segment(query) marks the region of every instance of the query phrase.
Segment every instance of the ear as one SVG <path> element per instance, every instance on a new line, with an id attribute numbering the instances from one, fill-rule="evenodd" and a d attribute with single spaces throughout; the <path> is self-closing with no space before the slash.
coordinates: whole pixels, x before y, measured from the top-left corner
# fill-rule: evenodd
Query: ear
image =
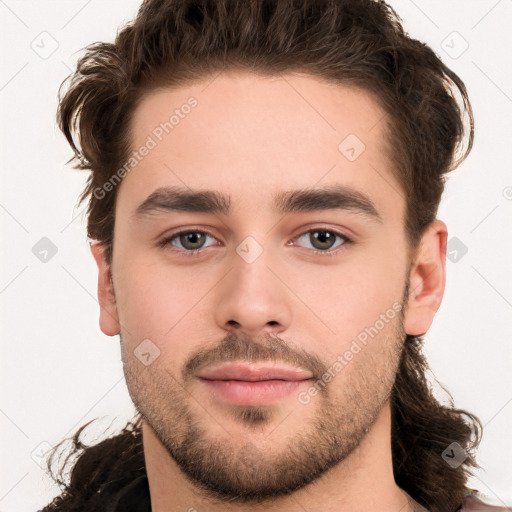
<path id="1" fill-rule="evenodd" d="M 424 335 L 430 327 L 436 313 L 440 306 L 444 292 L 446 279 L 446 256 L 447 228 L 444 222 L 435 219 L 427 228 L 420 241 L 410 273 L 408 305 L 404 318 L 404 327 L 407 334 L 414 336 Z"/>
<path id="2" fill-rule="evenodd" d="M 91 251 L 98 267 L 98 299 L 100 306 L 100 317 L 99 321 L 100 327 L 103 333 L 109 336 L 114 336 L 120 333 L 120 327 L 116 304 L 111 272 L 111 268 L 105 256 L 105 245 L 101 242 L 93 242 L 91 245 Z"/>

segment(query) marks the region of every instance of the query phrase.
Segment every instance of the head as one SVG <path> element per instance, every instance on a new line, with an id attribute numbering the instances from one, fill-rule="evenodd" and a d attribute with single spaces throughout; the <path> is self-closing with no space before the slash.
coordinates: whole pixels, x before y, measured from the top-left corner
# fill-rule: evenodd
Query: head
<path id="1" fill-rule="evenodd" d="M 397 484 L 432 512 L 455 508 L 462 498 L 468 471 L 475 462 L 471 455 L 455 470 L 440 455 L 454 441 L 469 449 L 478 444 L 478 419 L 434 398 L 426 378 L 427 364 L 421 352 L 422 341 L 443 298 L 447 228 L 436 216 L 446 175 L 470 150 L 473 133 L 472 113 L 463 82 L 426 46 L 405 34 L 395 12 L 382 1 L 185 1 L 144 1 L 136 19 L 119 32 L 113 44 L 98 43 L 88 48 L 60 99 L 58 121 L 81 167 L 91 173 L 81 200 L 88 200 L 88 232 L 99 271 L 100 326 L 105 335 L 120 335 L 123 364 L 129 392 L 139 414 L 134 435 L 127 431 L 118 438 L 110 470 L 133 475 L 129 460 L 140 465 L 140 427 L 150 428 L 179 467 L 200 489 L 220 500 L 260 503 L 303 487 L 352 454 L 385 411 L 390 413 L 394 476 Z M 213 400 L 198 377 L 213 364 L 228 361 L 258 361 L 301 366 L 312 378 L 283 402 L 266 405 L 235 405 Z M 120 445 L 130 454 L 125 461 Z"/>

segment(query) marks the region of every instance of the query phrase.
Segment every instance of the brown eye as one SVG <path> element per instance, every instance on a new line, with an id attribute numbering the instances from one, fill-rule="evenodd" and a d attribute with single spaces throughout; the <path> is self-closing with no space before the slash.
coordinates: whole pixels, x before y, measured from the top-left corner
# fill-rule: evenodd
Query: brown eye
<path id="1" fill-rule="evenodd" d="M 195 250 L 199 250 L 214 244 L 214 243 L 205 244 L 208 238 L 215 242 L 215 238 L 207 233 L 199 231 L 185 231 L 171 235 L 163 240 L 160 245 L 164 247 L 167 245 L 171 245 L 182 252 L 190 252 Z"/>
<path id="2" fill-rule="evenodd" d="M 313 247 L 320 250 L 330 249 L 334 244 L 336 240 L 336 235 L 333 234 L 327 231 L 315 231 L 310 233 L 310 241 Z"/>
<path id="3" fill-rule="evenodd" d="M 203 233 L 197 232 L 189 232 L 191 233 L 181 234 L 177 237 L 184 248 L 192 250 L 194 249 L 198 249 L 202 247 L 205 241 L 206 237 Z"/>
<path id="4" fill-rule="evenodd" d="M 334 248 L 334 249 L 350 241 L 349 239 L 340 233 L 334 231 L 321 229 L 317 229 L 315 230 L 311 230 L 298 237 L 297 240 L 303 240 L 306 247 L 317 251 L 326 252 Z"/>

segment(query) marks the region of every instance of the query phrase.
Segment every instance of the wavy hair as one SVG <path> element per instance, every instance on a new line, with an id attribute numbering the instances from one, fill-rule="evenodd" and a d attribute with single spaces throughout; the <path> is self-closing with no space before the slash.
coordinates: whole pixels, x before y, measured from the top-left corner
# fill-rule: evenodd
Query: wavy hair
<path id="1" fill-rule="evenodd" d="M 473 141 L 473 114 L 464 83 L 428 46 L 406 35 L 396 11 L 381 0 L 145 0 L 135 19 L 120 30 L 113 43 L 96 43 L 87 47 L 77 66 L 60 88 L 57 120 L 74 153 L 75 167 L 89 171 L 88 181 L 79 201 L 88 200 L 87 231 L 89 238 L 103 242 L 111 262 L 117 187 L 103 187 L 129 158 L 131 147 L 129 126 L 133 112 L 146 93 L 160 86 L 177 87 L 229 70 L 243 70 L 264 76 L 276 76 L 282 73 L 301 73 L 337 84 L 358 87 L 368 92 L 385 111 L 387 146 L 407 202 L 405 227 L 410 247 L 415 247 L 425 229 L 436 217 L 447 174 L 469 154 Z M 445 405 L 436 398 L 427 377 L 428 366 L 422 351 L 422 337 L 407 337 L 390 400 L 392 408 L 392 448 L 394 476 L 397 484 L 431 512 L 454 512 L 467 492 L 466 483 L 472 468 L 478 467 L 472 452 L 480 442 L 482 425 L 476 416 L 454 407 L 451 395 Z M 51 464 L 61 443 L 49 454 L 48 471 L 64 491 L 44 511 L 101 510 L 106 498 L 145 472 L 141 435 L 140 414 L 117 435 L 90 446 L 83 444 L 80 437 L 86 424 L 71 438 L 72 448 L 60 472 L 53 474 Z M 442 452 L 455 441 L 468 453 L 466 459 L 454 469 L 442 458 Z M 72 458 L 76 459 L 67 479 L 64 473 Z M 99 199 L 96 189 L 106 191 Z"/>

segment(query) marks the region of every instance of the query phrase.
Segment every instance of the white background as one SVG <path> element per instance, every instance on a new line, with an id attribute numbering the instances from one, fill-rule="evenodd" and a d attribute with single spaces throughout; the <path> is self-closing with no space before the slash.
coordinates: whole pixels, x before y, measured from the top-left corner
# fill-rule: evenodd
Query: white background
<path id="1" fill-rule="evenodd" d="M 118 28 L 134 16 L 140 0 L 102 2 L 98 0 L 40 1 L 0 0 L 2 64 L 0 75 L 1 128 L 2 132 L 0 218 L 2 233 L 3 262 L 0 278 L 0 299 L 2 308 L 1 401 L 0 407 L 2 480 L 0 486 L 0 511 L 37 511 L 59 492 L 31 457 L 33 452 L 57 443 L 92 418 L 104 418 L 95 429 L 98 436 L 114 420 L 110 436 L 135 413 L 124 382 L 117 337 L 109 338 L 99 331 L 96 295 L 96 269 L 86 241 L 84 216 L 74 207 L 87 175 L 64 165 L 72 153 L 55 125 L 57 87 L 69 73 L 82 46 L 98 41 L 112 41 Z M 413 37 L 427 42 L 465 81 L 475 110 L 476 126 L 475 146 L 468 160 L 450 176 L 439 215 L 449 226 L 449 238 L 457 237 L 468 250 L 456 263 L 449 261 L 445 298 L 426 340 L 426 353 L 435 376 L 452 392 L 456 406 L 478 415 L 485 426 L 478 461 L 484 468 L 469 482 L 496 503 L 512 504 L 512 388 L 511 384 L 512 274 L 510 267 L 512 191 L 511 159 L 512 67 L 510 59 L 512 0 L 430 1 L 395 0 L 390 2 L 404 19 L 404 25 Z M 58 253 L 45 264 L 35 257 L 31 248 L 45 235 L 57 246 Z M 58 45 L 54 53 L 43 60 L 32 47 L 49 50 Z"/>

